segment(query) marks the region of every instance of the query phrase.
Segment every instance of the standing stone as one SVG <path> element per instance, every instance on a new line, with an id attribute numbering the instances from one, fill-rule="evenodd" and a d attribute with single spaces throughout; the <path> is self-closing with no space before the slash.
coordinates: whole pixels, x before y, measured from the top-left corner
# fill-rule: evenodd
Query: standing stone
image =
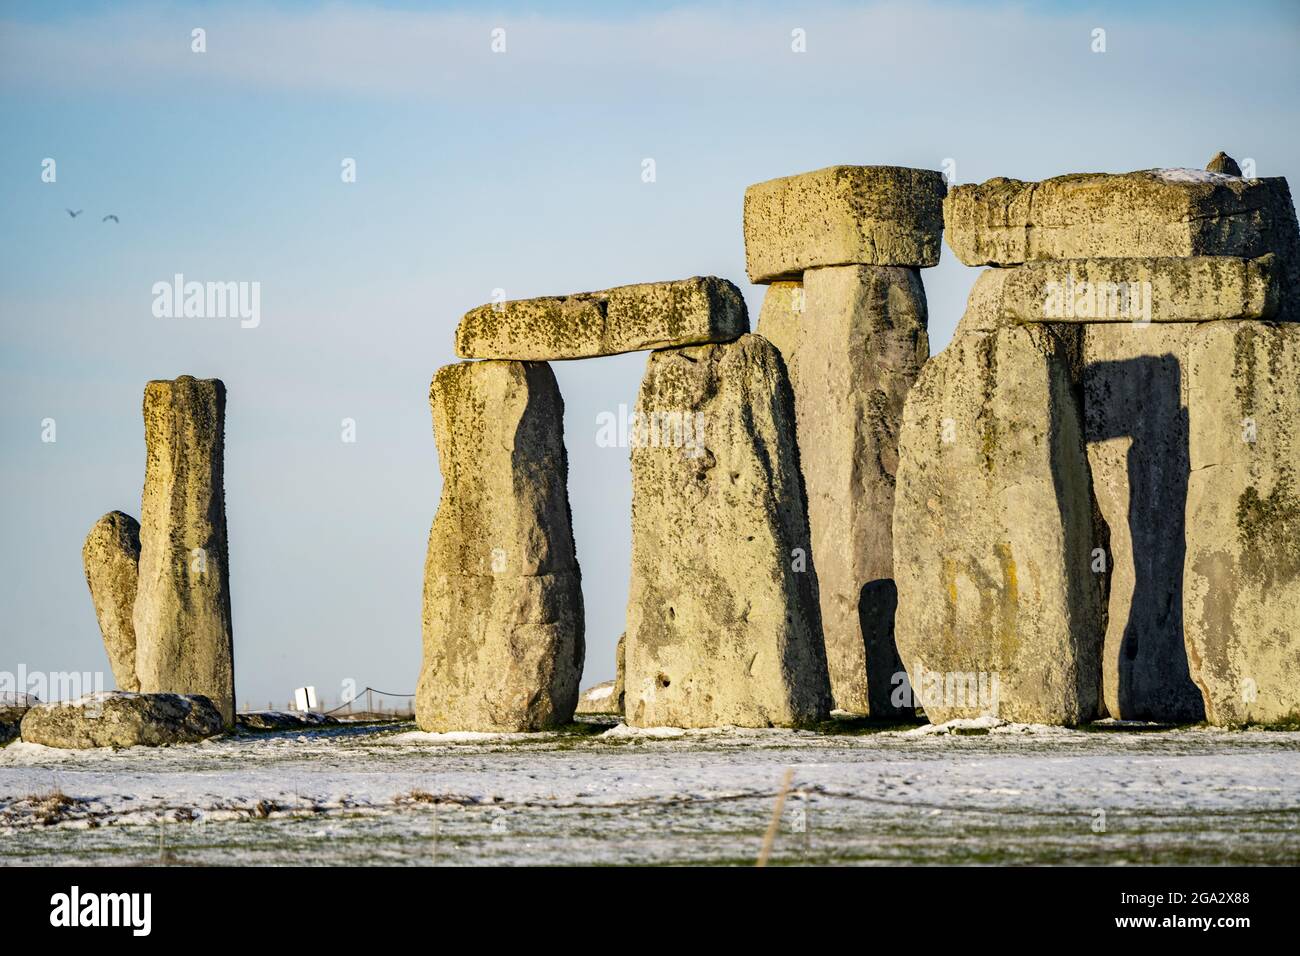
<path id="1" fill-rule="evenodd" d="M 235 707 L 232 630 L 223 474 L 226 391 L 222 381 L 183 376 L 175 380 L 150 381 L 146 387 L 143 408 L 147 456 L 141 516 L 139 577 L 133 619 L 136 642 L 136 670 L 141 692 L 207 696 L 218 709 L 227 727 L 233 725 Z"/>
<path id="2" fill-rule="evenodd" d="M 755 184 L 746 189 L 744 201 L 744 232 L 747 272 L 752 282 L 763 283 L 798 278 L 805 270 L 825 266 L 864 264 L 927 267 L 937 265 L 941 249 L 945 179 L 938 171 L 886 166 L 859 166 L 839 165 Z"/>
<path id="3" fill-rule="evenodd" d="M 429 394 L 443 483 L 438 510 L 431 529 L 425 571 L 423 614 L 424 661 L 416 698 L 416 722 L 425 731 L 529 732 L 562 725 L 573 718 L 584 657 L 584 622 L 580 572 L 575 553 L 567 491 L 567 460 L 563 439 L 563 403 L 551 368 L 543 363 L 484 361 L 445 366 L 435 374 Z"/>
<path id="4" fill-rule="evenodd" d="M 893 578 L 892 524 L 900 429 L 905 398 L 929 355 L 926 302 L 919 272 L 914 268 L 860 265 L 811 269 L 803 274 L 803 284 L 783 282 L 770 285 L 760 319 L 760 331 L 782 351 L 795 399 L 801 465 L 806 491 L 828 666 L 836 708 L 856 714 L 889 715 L 899 713 L 895 678 L 903 669 L 893 638 L 897 594 Z"/>
<path id="5" fill-rule="evenodd" d="M 616 648 L 616 675 L 613 692 L 616 705 L 616 713 L 622 714 L 625 709 L 625 671 L 626 649 L 626 632 L 619 636 Z"/>
<path id="6" fill-rule="evenodd" d="M 1189 348 L 1189 396 L 1190 474 L 1186 507 L 1186 551 L 1183 598 L 1185 636 L 1191 675 L 1203 694 L 1207 720 L 1216 725 L 1300 722 L 1300 388 L 1300 325 L 1224 321 L 1199 326 Z"/>
<path id="7" fill-rule="evenodd" d="M 134 518 L 120 511 L 114 511 L 105 515 L 92 526 L 83 546 L 83 564 L 96 615 L 118 689 L 130 692 L 139 691 L 139 681 L 136 672 L 136 641 L 132 615 L 136 598 L 140 547 L 140 526 Z"/>
<path id="8" fill-rule="evenodd" d="M 933 723 L 991 713 L 1012 721 L 1072 725 L 1092 719 L 1097 713 L 1100 677 L 1100 586 L 1088 563 L 1092 546 L 1092 507 L 1080 417 L 1066 350 L 1051 330 L 1038 325 L 963 334 L 927 363 L 907 399 L 901 436 L 894 516 L 894 572 L 898 588 L 897 645 L 910 677 L 915 698 Z"/>
<path id="9" fill-rule="evenodd" d="M 1184 512 L 1188 482 L 1187 345 L 1197 334 L 1197 326 L 1185 324 L 1120 325 L 1088 325 L 1085 335 L 1084 403 L 1087 450 L 1094 490 L 1109 531 L 1110 594 L 1102 662 L 1103 696 L 1108 715 L 1120 719 L 1189 722 L 1205 719 L 1201 695 L 1189 674 L 1183 631 Z"/>
<path id="10" fill-rule="evenodd" d="M 633 443 L 633 550 L 626 651 L 626 716 L 631 726 L 793 726 L 825 718 L 831 704 L 802 483 L 799 475 L 792 394 L 778 351 L 761 336 L 745 335 L 734 343 L 652 352 L 637 403 L 638 436 Z"/>

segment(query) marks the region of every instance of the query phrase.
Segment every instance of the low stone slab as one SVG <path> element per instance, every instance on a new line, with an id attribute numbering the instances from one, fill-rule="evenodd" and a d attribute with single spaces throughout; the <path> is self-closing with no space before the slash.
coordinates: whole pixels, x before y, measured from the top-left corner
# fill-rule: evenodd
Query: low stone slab
<path id="1" fill-rule="evenodd" d="M 200 695 L 142 694 L 117 691 L 92 694 L 71 702 L 39 704 L 30 708 L 22 719 L 21 733 L 24 742 L 65 749 L 83 749 L 103 747 L 159 746 L 195 742 L 221 733 L 225 726 L 224 718 L 210 700 Z"/>
<path id="2" fill-rule="evenodd" d="M 796 441 L 793 399 L 779 352 L 761 336 L 747 335 L 732 343 L 653 352 L 636 403 L 639 415 L 661 422 L 675 420 L 679 427 L 659 430 L 660 441 L 639 441 L 632 449 L 633 497 L 633 552 L 626 641 L 626 716 L 632 727 L 792 726 L 825 718 L 831 702 Z"/>
<path id="3" fill-rule="evenodd" d="M 732 340 L 749 330 L 745 300 L 734 284 L 718 277 L 698 277 L 676 281 L 628 285 L 597 292 L 510 301 L 480 306 L 464 314 L 456 333 L 456 354 L 463 358 L 531 360 L 540 361 L 587 358 L 628 352 Z"/>
<path id="4" fill-rule="evenodd" d="M 140 527 L 135 519 L 121 511 L 113 511 L 100 518 L 87 535 L 82 552 L 85 575 L 116 684 L 119 689 L 132 692 L 140 690 L 136 670 L 136 642 L 132 616 L 137 590 L 138 565 L 140 552 Z"/>
<path id="5" fill-rule="evenodd" d="M 1278 314 L 1280 298 L 1275 255 L 1269 254 L 1256 259 L 1216 256 L 1055 260 L 1029 262 L 1016 267 L 988 269 L 980 273 L 968 300 L 968 329 L 990 329 L 1001 325 L 1039 322 L 1060 323 L 1185 323 L 1237 318 L 1266 319 Z"/>
<path id="6" fill-rule="evenodd" d="M 1102 661 L 1103 698 L 1108 715 L 1118 719 L 1192 723 L 1205 719 L 1201 695 L 1190 676 L 1184 641 L 1182 601 L 1185 542 L 1184 514 L 1189 476 L 1187 351 L 1199 328 L 1187 324 L 1139 326 L 1111 324 L 1086 326 L 1084 341 L 1085 361 L 1083 376 L 1085 433 L 1094 491 L 1109 532 L 1109 607 Z"/>
<path id="7" fill-rule="evenodd" d="M 1297 242 L 1296 213 L 1285 178 L 1248 179 L 1196 169 L 1155 169 L 1122 174 L 1070 174 L 1034 183 L 999 177 L 986 182 L 952 187 L 944 202 L 944 224 L 950 246 L 965 265 L 1016 265 L 1034 260 L 1128 257 L 1228 256 L 1254 258 L 1273 251 L 1289 262 Z"/>
<path id="8" fill-rule="evenodd" d="M 928 362 L 907 398 L 900 440 L 893 529 L 894 574 L 898 590 L 896 642 L 910 678 L 913 698 L 932 723 L 991 714 L 1012 721 L 1073 725 L 1097 716 L 1101 643 L 1100 583 L 1088 566 L 1093 539 L 1090 486 L 1077 398 L 1071 383 L 1070 356 L 1051 330 L 1040 325 L 962 334 Z"/>
<path id="9" fill-rule="evenodd" d="M 1220 725 L 1300 722 L 1300 388 L 1300 325 L 1221 321 L 1199 327 L 1189 347 L 1189 427 L 1190 471 L 1186 508 L 1186 549 L 1183 590 L 1184 628 L 1191 675 L 1203 693 L 1207 721 Z"/>
<path id="10" fill-rule="evenodd" d="M 563 404 L 551 367 L 542 363 L 491 361 L 461 363 L 438 370 L 429 394 L 444 486 L 428 543 L 423 608 L 424 659 L 415 702 L 416 721 L 422 730 L 504 732 L 539 730 L 566 724 L 574 715 L 584 654 L 583 609 L 580 574 L 574 547 L 567 491 L 567 460 L 563 440 Z"/>
<path id="11" fill-rule="evenodd" d="M 581 693 L 579 697 L 575 713 L 582 714 L 616 714 L 621 713 L 621 705 L 615 693 L 615 681 L 611 680 L 596 684 Z"/>
<path id="12" fill-rule="evenodd" d="M 836 709 L 856 714 L 895 715 L 905 708 L 897 701 L 895 676 L 903 669 L 894 643 L 894 616 L 897 599 L 894 581 L 892 529 L 899 432 L 906 395 L 929 356 L 926 301 L 919 271 L 908 267 L 858 265 L 808 269 L 802 283 L 778 282 L 769 286 L 760 318 L 760 332 L 781 349 L 795 398 L 801 468 L 806 490 L 828 665 Z"/>
<path id="13" fill-rule="evenodd" d="M 270 711 L 260 711 L 244 712 L 236 715 L 236 724 L 240 729 L 254 731 L 278 731 L 299 730 L 338 725 L 342 722 L 336 716 L 315 712 Z"/>
<path id="14" fill-rule="evenodd" d="M 24 693 L 18 693 L 0 692 L 0 744 L 4 744 L 19 737 L 21 720 L 29 708 L 39 701 Z"/>
<path id="15" fill-rule="evenodd" d="M 805 270 L 816 267 L 861 264 L 926 267 L 938 264 L 943 230 L 942 206 L 947 184 L 940 172 L 891 166 L 859 166 L 839 165 L 755 184 L 746 189 L 744 204 L 744 231 L 747 271 L 751 282 L 762 283 L 798 278 Z"/>

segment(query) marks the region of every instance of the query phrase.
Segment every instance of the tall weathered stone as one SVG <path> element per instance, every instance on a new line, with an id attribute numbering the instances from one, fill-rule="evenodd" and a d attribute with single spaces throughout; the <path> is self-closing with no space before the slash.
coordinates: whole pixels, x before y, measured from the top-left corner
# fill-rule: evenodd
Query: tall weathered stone
<path id="1" fill-rule="evenodd" d="M 626 642 L 626 717 L 632 726 L 791 726 L 824 718 L 831 704 L 819 615 L 815 570 L 811 561 L 804 494 L 798 466 L 793 399 L 777 349 L 760 336 L 747 335 L 732 343 L 653 352 L 636 403 L 640 420 L 666 425 L 633 442 L 633 553 Z M 680 439 L 691 428 L 691 442 Z"/>
<path id="2" fill-rule="evenodd" d="M 1186 552 L 1183 587 L 1184 628 L 1191 675 L 1203 694 L 1207 720 L 1218 725 L 1300 722 L 1300 388 L 1300 326 L 1242 321 L 1199 325 L 1189 348 L 1189 423 L 1190 473 L 1186 506 Z"/>
<path id="3" fill-rule="evenodd" d="M 133 614 L 136 643 L 136 671 L 142 692 L 208 696 L 228 726 L 233 724 L 235 706 L 232 627 L 223 474 L 226 389 L 220 380 L 183 376 L 175 380 L 150 381 L 146 386 L 143 406 L 147 457 L 141 515 L 138 589 Z"/>
<path id="4" fill-rule="evenodd" d="M 423 731 L 535 731 L 564 724 L 574 715 L 584 655 L 583 604 L 567 495 L 567 460 L 563 439 L 563 403 L 551 368 L 543 363 L 484 361 L 445 366 L 434 375 L 429 397 L 443 483 L 438 510 L 431 529 L 425 571 L 423 610 L 424 660 L 416 698 L 416 720 Z"/>
<path id="5" fill-rule="evenodd" d="M 733 340 L 750 329 L 744 298 L 733 283 L 716 277 L 696 277 L 682 280 L 622 286 L 602 291 L 510 301 L 479 306 L 464 315 L 456 331 L 456 353 L 464 358 L 530 360 L 544 361 L 602 356 L 634 351 Z"/>
<path id="6" fill-rule="evenodd" d="M 898 589 L 896 640 L 917 700 L 933 723 L 992 712 L 1007 720 L 1072 725 L 1094 718 L 1099 703 L 1100 586 L 1089 565 L 1093 537 L 1090 489 L 1077 396 L 1071 385 L 1070 357 L 1052 330 L 1039 325 L 961 334 L 927 363 L 905 403 L 894 511 L 894 573 Z"/>
<path id="7" fill-rule="evenodd" d="M 929 355 L 926 302 L 919 272 L 911 267 L 846 266 L 809 269 L 800 283 L 780 282 L 769 287 L 758 330 L 781 349 L 795 398 L 801 466 L 806 491 L 828 666 L 836 708 L 856 714 L 888 715 L 898 713 L 895 676 L 903 670 L 894 642 L 894 615 L 898 597 L 893 579 L 892 524 L 899 430 L 906 396 Z"/>
<path id="8" fill-rule="evenodd" d="M 116 684 L 120 690 L 131 692 L 140 690 L 136 671 L 136 641 L 132 615 L 136 598 L 140 549 L 140 526 L 134 518 L 119 510 L 103 515 L 92 527 L 83 545 L 83 564 L 95 611 Z"/>
<path id="9" fill-rule="evenodd" d="M 839 165 L 755 184 L 746 189 L 744 204 L 744 232 L 747 272 L 753 283 L 795 279 L 810 268 L 857 264 L 926 267 L 938 264 L 943 226 L 942 206 L 947 184 L 938 171 L 886 166 L 857 166 Z"/>
<path id="10" fill-rule="evenodd" d="M 1102 659 L 1103 698 L 1109 716 L 1125 719 L 1189 722 L 1205 718 L 1200 692 L 1190 678 L 1183 634 L 1184 511 L 1188 484 L 1187 346 L 1197 334 L 1197 326 L 1186 324 L 1110 324 L 1087 326 L 1085 334 L 1084 400 L 1085 434 L 1094 490 L 1109 531 L 1110 587 L 1107 626 Z"/>

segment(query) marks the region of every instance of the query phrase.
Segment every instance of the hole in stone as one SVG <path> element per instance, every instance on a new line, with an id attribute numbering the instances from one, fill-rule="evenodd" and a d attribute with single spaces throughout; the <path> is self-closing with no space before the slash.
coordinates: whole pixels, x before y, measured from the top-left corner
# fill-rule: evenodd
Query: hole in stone
<path id="1" fill-rule="evenodd" d="M 670 686 L 671 681 L 665 674 L 661 673 L 657 677 L 657 683 L 660 688 L 666 688 Z"/>

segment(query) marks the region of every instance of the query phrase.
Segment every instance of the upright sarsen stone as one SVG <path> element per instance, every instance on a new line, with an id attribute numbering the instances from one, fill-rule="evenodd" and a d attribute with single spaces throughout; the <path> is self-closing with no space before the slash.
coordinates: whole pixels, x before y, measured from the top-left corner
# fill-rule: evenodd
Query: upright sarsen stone
<path id="1" fill-rule="evenodd" d="M 123 691 L 134 692 L 140 690 L 136 670 L 136 640 L 132 616 L 136 598 L 140 552 L 140 526 L 134 518 L 120 511 L 113 511 L 101 517 L 90 530 L 83 546 L 83 564 L 97 618 L 117 687 Z"/>
<path id="2" fill-rule="evenodd" d="M 1185 547 L 1184 514 L 1189 477 L 1187 392 L 1188 388 L 1187 347 L 1198 333 L 1197 326 L 1186 324 L 1106 324 L 1085 327 L 1084 403 L 1085 435 L 1094 491 L 1109 532 L 1110 572 L 1109 606 L 1102 662 L 1103 696 L 1108 715 L 1119 719 L 1189 722 L 1205 719 L 1201 695 L 1190 676 L 1184 643 L 1182 594 Z"/>
<path id="3" fill-rule="evenodd" d="M 147 455 L 141 516 L 139 577 L 133 619 L 136 641 L 136 668 L 141 692 L 208 696 L 229 727 L 233 722 L 235 706 L 232 633 L 226 520 L 223 488 L 225 388 L 221 381 L 183 376 L 175 380 L 150 381 L 146 387 L 143 406 Z"/>
<path id="4" fill-rule="evenodd" d="M 892 528 L 899 431 L 906 396 L 929 355 L 926 301 L 918 269 L 861 265 L 809 269 L 800 283 L 779 282 L 769 286 L 758 328 L 783 354 L 794 393 L 801 464 L 806 491 L 828 665 L 836 708 L 856 714 L 886 715 L 899 713 L 896 676 L 903 670 L 894 641 L 894 616 L 897 596 L 894 582 Z"/>
<path id="5" fill-rule="evenodd" d="M 898 590 L 896 642 L 911 679 L 914 697 L 933 723 L 992 712 L 1007 720 L 1070 725 L 1093 719 L 1098 707 L 1100 644 L 1100 585 L 1090 568 L 1092 509 L 1080 414 L 1071 381 L 1070 356 L 1052 331 L 1040 325 L 963 333 L 927 363 L 905 404 L 894 510 L 894 574 Z"/>
<path id="6" fill-rule="evenodd" d="M 1186 505 L 1186 550 L 1183 587 L 1184 630 L 1191 675 L 1203 694 L 1207 721 L 1219 725 L 1300 722 L 1300 387 L 1300 325 L 1223 321 L 1199 326 L 1189 348 L 1189 426 L 1190 472 Z"/>
<path id="7" fill-rule="evenodd" d="M 791 726 L 825 718 L 831 703 L 819 615 L 815 572 L 811 559 L 803 488 L 798 468 L 792 396 L 779 353 L 761 336 L 747 335 L 732 343 L 652 352 L 637 403 L 638 422 L 646 426 L 633 444 L 633 557 L 626 640 L 625 714 L 632 726 Z"/>
<path id="8" fill-rule="evenodd" d="M 423 612 L 424 659 L 416 697 L 416 720 L 422 730 L 506 732 L 538 730 L 568 723 L 575 711 L 584 656 L 583 605 L 567 495 L 567 460 L 563 440 L 563 403 L 551 368 L 543 363 L 484 361 L 445 366 L 433 377 L 430 400 L 444 486 L 431 530 L 425 569 Z"/>

